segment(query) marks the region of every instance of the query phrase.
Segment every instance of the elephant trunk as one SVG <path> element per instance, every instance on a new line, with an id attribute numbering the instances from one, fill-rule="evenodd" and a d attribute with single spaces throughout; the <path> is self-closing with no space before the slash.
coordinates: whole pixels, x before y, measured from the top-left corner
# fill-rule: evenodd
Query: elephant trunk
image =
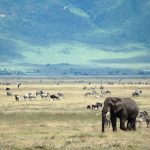
<path id="1" fill-rule="evenodd" d="M 105 132 L 104 128 L 105 130 L 105 125 L 106 115 L 103 115 L 102 113 L 102 132 Z"/>
<path id="2" fill-rule="evenodd" d="M 110 109 L 109 107 L 104 106 L 102 112 L 102 132 L 105 132 L 105 123 L 106 117 L 109 113 Z"/>

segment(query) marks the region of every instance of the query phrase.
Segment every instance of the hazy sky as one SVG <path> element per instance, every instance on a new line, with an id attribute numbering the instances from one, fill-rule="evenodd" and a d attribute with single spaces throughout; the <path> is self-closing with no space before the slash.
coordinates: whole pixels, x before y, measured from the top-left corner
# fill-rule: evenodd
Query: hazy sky
<path id="1" fill-rule="evenodd" d="M 123 67 L 128 68 L 137 68 L 150 69 L 150 0 L 22 0 L 0 0 L 0 56 L 1 66 L 8 64 L 13 66 L 20 63 L 39 64 L 48 64 L 46 63 L 54 64 L 63 63 L 89 65 L 94 67 L 97 66 Z"/>

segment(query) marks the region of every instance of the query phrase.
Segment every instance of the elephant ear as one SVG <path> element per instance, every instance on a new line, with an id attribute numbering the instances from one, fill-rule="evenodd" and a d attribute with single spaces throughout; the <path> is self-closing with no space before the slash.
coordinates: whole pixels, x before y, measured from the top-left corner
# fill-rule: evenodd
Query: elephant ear
<path id="1" fill-rule="evenodd" d="M 120 102 L 116 102 L 116 104 L 114 108 L 114 113 L 117 113 L 123 109 L 123 102 L 119 101 Z"/>

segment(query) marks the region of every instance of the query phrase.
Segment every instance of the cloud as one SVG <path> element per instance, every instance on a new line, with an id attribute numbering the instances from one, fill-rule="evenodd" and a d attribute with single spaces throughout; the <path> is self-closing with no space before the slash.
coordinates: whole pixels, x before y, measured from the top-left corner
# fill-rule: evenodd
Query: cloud
<path id="1" fill-rule="evenodd" d="M 79 16 L 88 18 L 89 17 L 90 17 L 85 11 L 79 8 L 72 5 L 68 5 L 70 6 L 64 6 L 64 10 L 68 10 L 72 13 Z"/>
<path id="2" fill-rule="evenodd" d="M 3 18 L 7 17 L 6 16 L 5 14 L 0 13 L 0 17 Z"/>
<path id="3" fill-rule="evenodd" d="M 130 63 L 139 64 L 149 64 L 150 62 L 150 55 L 145 55 L 147 56 L 140 56 L 128 58 L 122 58 L 110 59 L 106 59 L 94 60 L 90 60 L 95 63 L 106 64 L 129 64 L 130 66 Z"/>
<path id="4" fill-rule="evenodd" d="M 17 47 L 13 41 L 6 39 L 0 38 L 0 60 L 1 62 L 6 61 L 4 62 L 8 62 L 12 61 L 11 62 L 16 60 L 22 58 L 21 54 L 18 52 Z"/>

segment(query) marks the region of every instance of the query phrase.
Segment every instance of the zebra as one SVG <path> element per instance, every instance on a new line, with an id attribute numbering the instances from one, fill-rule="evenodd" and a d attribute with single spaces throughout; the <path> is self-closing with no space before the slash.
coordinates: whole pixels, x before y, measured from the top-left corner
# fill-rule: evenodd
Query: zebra
<path id="1" fill-rule="evenodd" d="M 141 111 L 139 117 L 143 117 L 146 123 L 148 129 L 149 127 L 150 121 L 150 117 L 148 113 L 145 111 L 142 112 Z"/>
<path id="2" fill-rule="evenodd" d="M 15 95 L 15 99 L 17 103 L 18 102 L 21 100 L 21 97 L 18 95 Z"/>

